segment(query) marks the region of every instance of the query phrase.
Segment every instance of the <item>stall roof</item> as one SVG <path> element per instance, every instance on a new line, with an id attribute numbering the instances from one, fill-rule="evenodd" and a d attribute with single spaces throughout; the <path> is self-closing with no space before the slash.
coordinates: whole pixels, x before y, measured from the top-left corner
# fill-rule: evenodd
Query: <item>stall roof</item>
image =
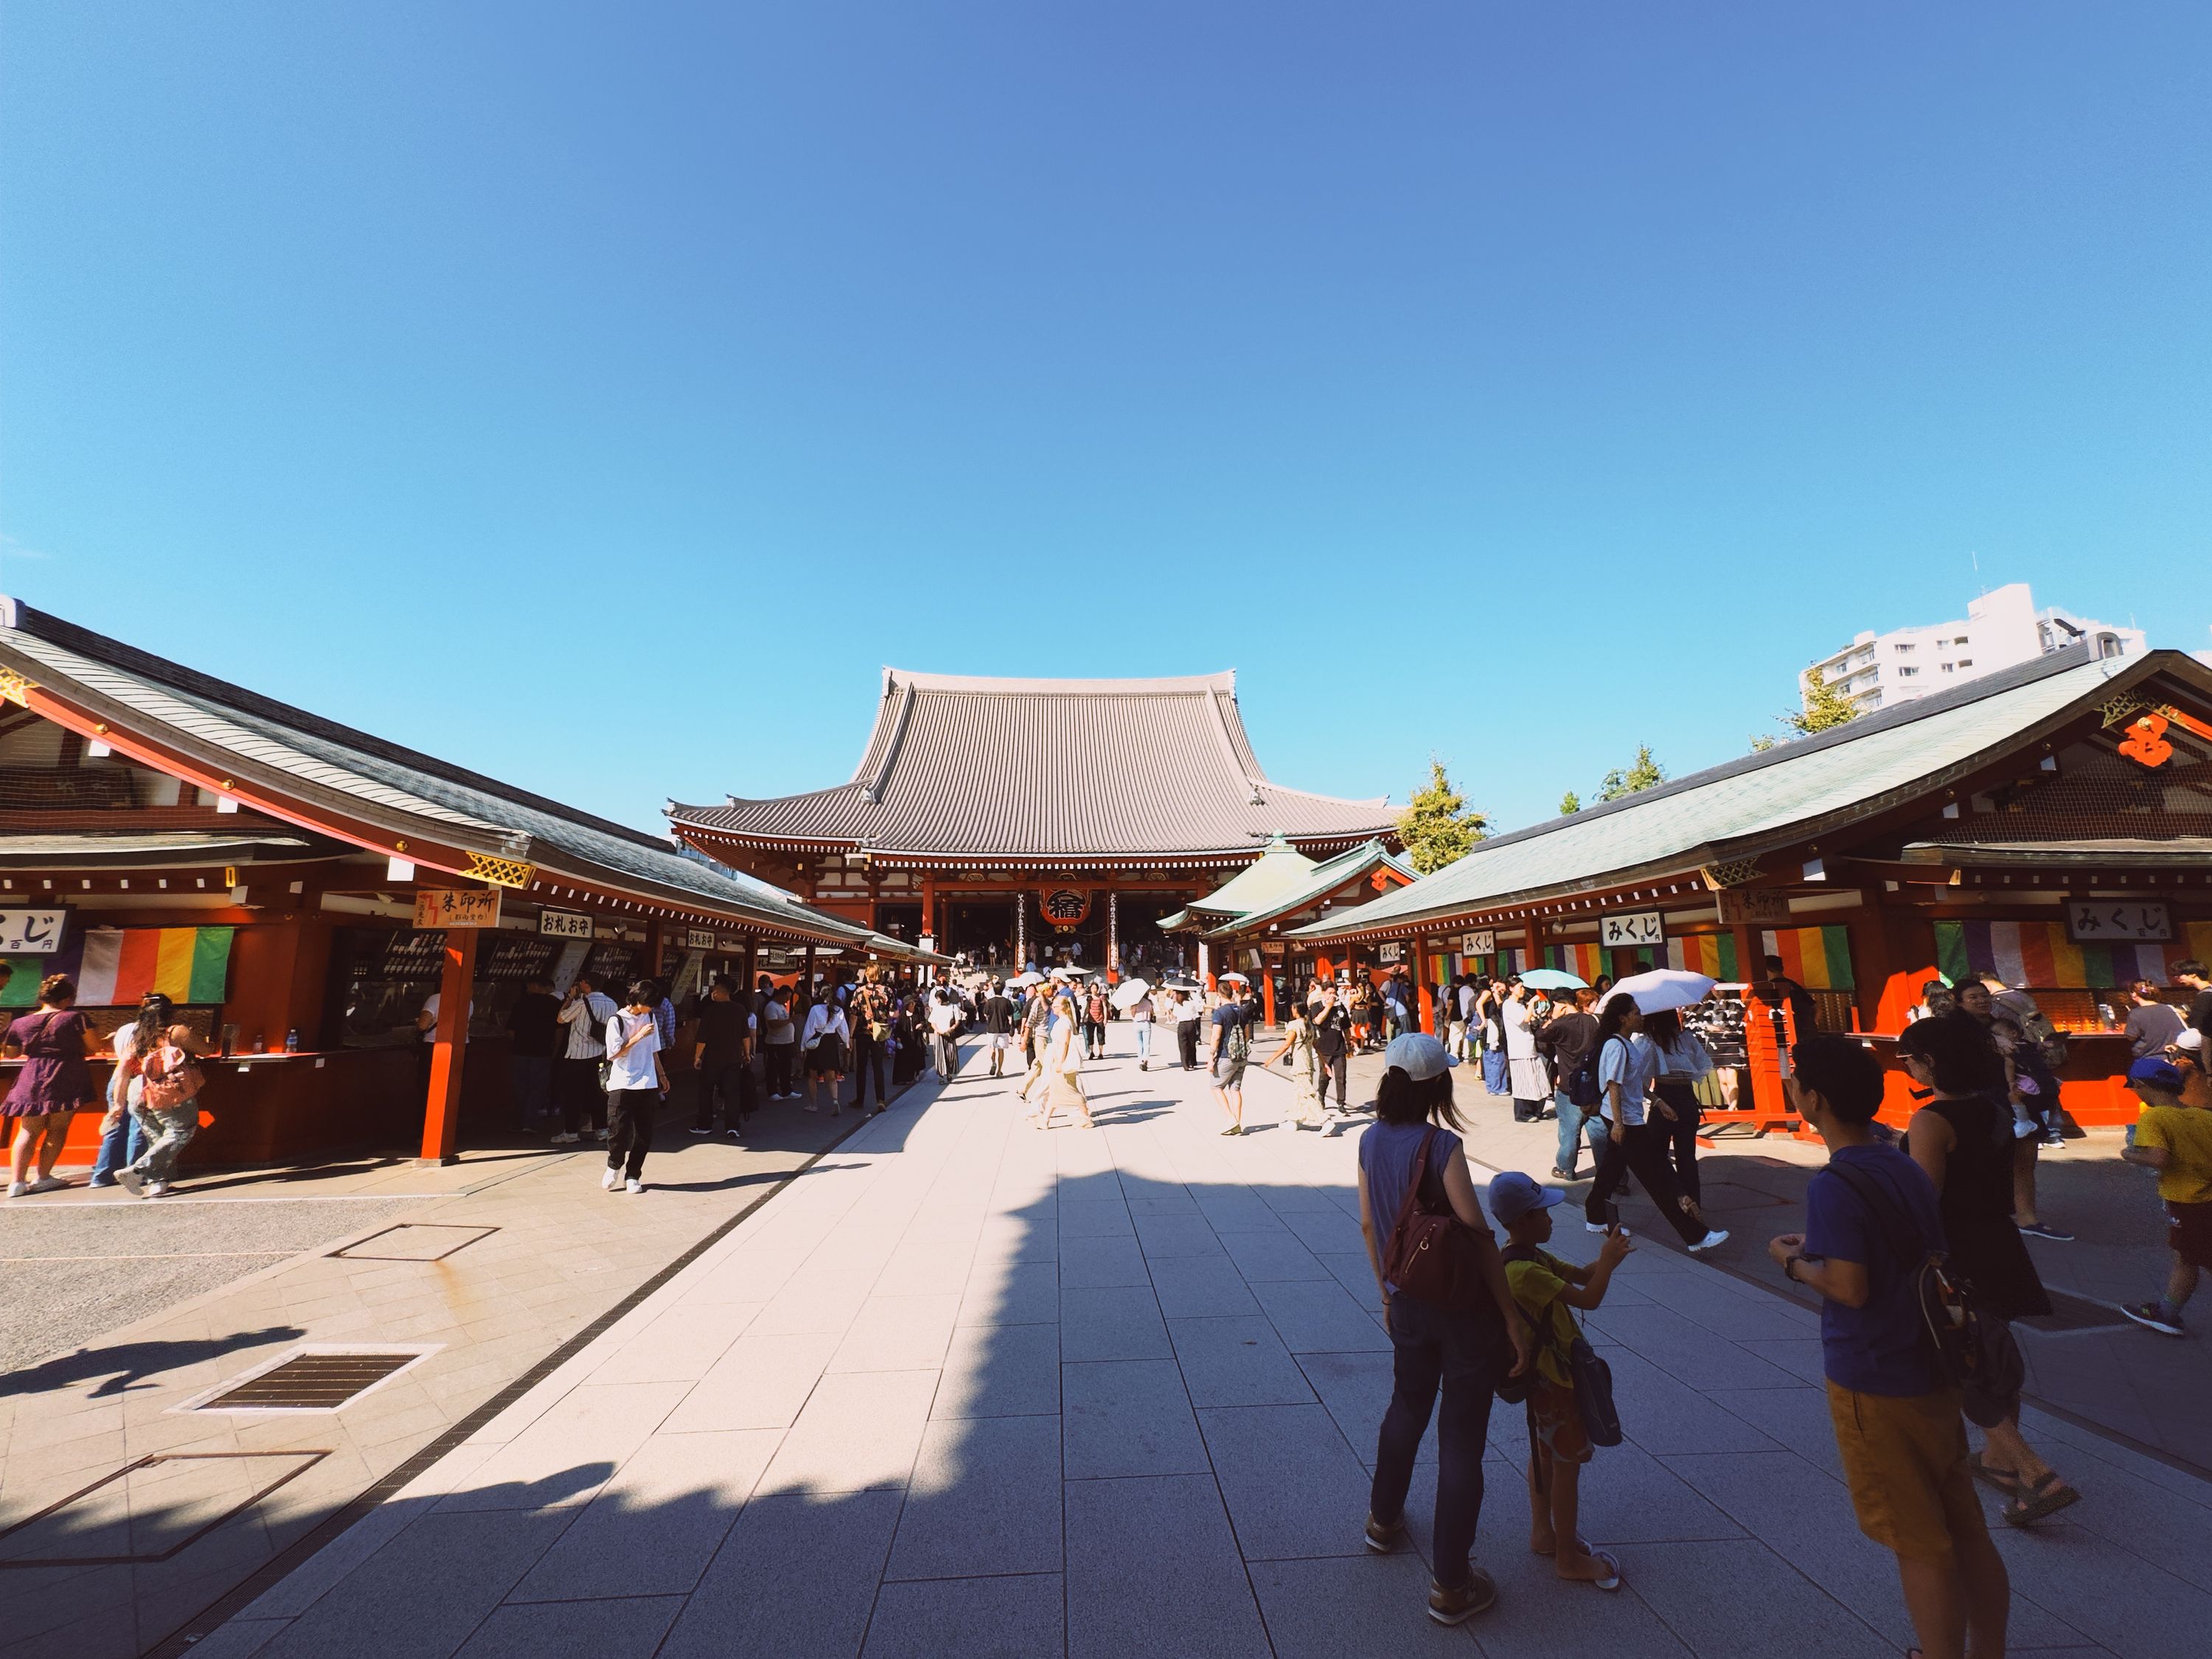
<path id="1" fill-rule="evenodd" d="M 1297 851 L 1287 840 L 1278 835 L 1271 838 L 1256 860 L 1211 893 L 1190 902 L 1183 909 L 1160 919 L 1158 926 L 1166 931 L 1194 924 L 1203 925 L 1223 916 L 1238 916 L 1275 902 L 1282 895 L 1297 890 L 1319 866 L 1318 861 Z"/>
<path id="2" fill-rule="evenodd" d="M 1372 841 L 1312 867 L 1297 884 L 1275 893 L 1266 902 L 1218 922 L 1206 936 L 1224 939 L 1248 932 L 1313 904 L 1347 882 L 1357 880 L 1383 866 L 1399 872 L 1409 884 L 1419 878 L 1409 859 L 1392 853 L 1381 841 Z"/>
<path id="3" fill-rule="evenodd" d="M 1346 914 L 1292 931 L 1292 938 L 1322 939 L 1479 914 L 1486 909 L 1784 849 L 1826 830 L 1874 814 L 1971 772 L 2038 731 L 2057 726 L 2154 674 L 2171 673 L 2201 689 L 2212 689 L 2212 672 L 2179 652 L 2160 651 L 2133 658 L 2092 659 L 2086 646 L 2077 646 L 1627 797 L 1485 842 L 1451 866 Z"/>
<path id="4" fill-rule="evenodd" d="M 1130 680 L 1009 679 L 933 675 L 885 669 L 875 726 L 854 775 L 843 785 L 799 795 L 668 808 L 677 832 L 709 845 L 864 847 L 882 856 L 1092 860 L 1244 854 L 1256 837 L 1279 831 L 1296 840 L 1330 844 L 1395 832 L 1387 799 L 1348 800 L 1287 788 L 1267 778 L 1240 719 L 1233 674 Z"/>
<path id="5" fill-rule="evenodd" d="M 125 753 L 136 740 L 237 785 L 236 793 L 264 809 L 375 851 L 394 851 L 391 842 L 466 850 L 468 865 L 504 860 L 542 868 L 548 877 L 607 887 L 653 905 L 719 915 L 735 923 L 834 944 L 865 942 L 869 930 L 816 910 L 771 884 L 686 856 L 666 842 L 275 701 L 0 597 L 0 692 L 76 730 L 106 726 L 105 739 Z"/>

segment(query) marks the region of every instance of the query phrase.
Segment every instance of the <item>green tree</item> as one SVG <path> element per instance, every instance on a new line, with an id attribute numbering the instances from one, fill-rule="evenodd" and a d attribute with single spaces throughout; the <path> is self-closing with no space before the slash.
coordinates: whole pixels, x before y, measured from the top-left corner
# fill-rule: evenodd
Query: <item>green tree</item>
<path id="1" fill-rule="evenodd" d="M 1575 814 L 1582 809 L 1578 793 L 1570 789 L 1562 795 L 1559 808 L 1559 813 L 1561 817 Z"/>
<path id="2" fill-rule="evenodd" d="M 1857 718 L 1862 711 L 1839 689 L 1838 684 L 1826 678 L 1817 668 L 1806 670 L 1801 677 L 1802 706 L 1799 710 L 1783 714 L 1783 720 L 1796 735 L 1810 735 L 1844 725 Z"/>
<path id="3" fill-rule="evenodd" d="M 1487 833 L 1487 815 L 1468 807 L 1464 796 L 1453 787 L 1441 762 L 1432 757 L 1431 782 L 1413 794 L 1407 809 L 1397 819 L 1401 837 L 1416 869 L 1425 876 L 1466 855 Z"/>
<path id="4" fill-rule="evenodd" d="M 1601 782 L 1597 799 L 1602 801 L 1610 801 L 1653 787 L 1667 780 L 1665 769 L 1654 759 L 1649 744 L 1640 745 L 1634 761 L 1628 768 L 1609 769 Z"/>

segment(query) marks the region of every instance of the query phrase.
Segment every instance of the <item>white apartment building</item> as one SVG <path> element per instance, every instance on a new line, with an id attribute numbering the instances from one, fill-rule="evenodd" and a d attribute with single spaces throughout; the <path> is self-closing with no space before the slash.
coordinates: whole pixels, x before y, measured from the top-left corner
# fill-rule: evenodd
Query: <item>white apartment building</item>
<path id="1" fill-rule="evenodd" d="M 1856 635 L 1850 644 L 1813 665 L 1810 672 L 1818 672 L 1864 712 L 1929 694 L 1967 678 L 2028 660 L 2072 644 L 2087 642 L 2097 656 L 2136 654 L 2146 650 L 2146 636 L 2141 629 L 2095 621 L 2055 607 L 2036 610 L 2027 584 L 2016 582 L 1971 599 L 1966 619 Z"/>

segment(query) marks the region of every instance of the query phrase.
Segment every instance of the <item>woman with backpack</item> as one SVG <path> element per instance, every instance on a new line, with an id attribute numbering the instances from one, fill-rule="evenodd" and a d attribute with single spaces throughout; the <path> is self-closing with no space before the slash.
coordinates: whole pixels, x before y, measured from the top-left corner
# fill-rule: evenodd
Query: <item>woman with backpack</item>
<path id="1" fill-rule="evenodd" d="M 1581 1142 L 1587 1136 L 1595 1163 L 1601 1161 L 1606 1136 L 1604 1121 L 1595 1112 L 1599 1102 L 1595 1066 L 1598 1019 L 1590 1011 L 1597 1001 L 1595 991 L 1587 988 L 1575 991 L 1571 1005 L 1564 1003 L 1536 1034 L 1538 1050 L 1552 1063 L 1554 1083 L 1553 1096 L 1558 1126 L 1558 1146 L 1552 1177 L 1563 1181 L 1577 1180 Z"/>
<path id="2" fill-rule="evenodd" d="M 1090 1060 L 1103 1060 L 1106 1056 L 1106 1029 L 1109 1014 L 1108 999 L 1103 981 L 1093 981 L 1085 998 L 1083 1027 L 1086 1056 Z"/>
<path id="3" fill-rule="evenodd" d="M 205 1083 L 185 1026 L 160 1024 L 164 1010 L 143 1012 L 131 1047 L 137 1079 L 131 1109 L 144 1139 L 145 1147 L 136 1160 L 116 1171 L 116 1182 L 137 1198 L 159 1198 L 171 1191 L 175 1164 L 183 1147 L 192 1139 L 200 1123 L 198 1097 Z"/>
<path id="4" fill-rule="evenodd" d="M 1624 1176 L 1632 1170 L 1660 1212 L 1692 1253 L 1701 1253 L 1727 1241 L 1728 1231 L 1707 1228 L 1698 1205 L 1677 1186 L 1668 1158 L 1662 1129 L 1648 1121 L 1647 1112 L 1656 1110 L 1663 1121 L 1672 1116 L 1672 1108 L 1650 1097 L 1650 1086 L 1660 1066 L 1656 1048 L 1642 1033 L 1644 1017 L 1632 995 L 1615 994 L 1601 1008 L 1596 1037 L 1600 1112 L 1607 1126 L 1607 1140 L 1585 1206 L 1585 1221 L 1589 1231 L 1603 1233 L 1608 1225 L 1607 1209 Z"/>
<path id="5" fill-rule="evenodd" d="M 807 1080 L 807 1097 L 804 1110 L 815 1113 L 817 1087 L 827 1084 L 833 1119 L 840 1115 L 842 1085 L 844 1074 L 846 1051 L 851 1041 L 850 1025 L 844 1011 L 832 997 L 825 996 L 807 1011 L 801 1043 Z"/>
<path id="6" fill-rule="evenodd" d="M 1360 1224 L 1393 1346 L 1393 1393 L 1380 1427 L 1364 1542 L 1372 1553 L 1390 1553 L 1408 1543 L 1405 1506 L 1416 1456 L 1433 1412 L 1437 1417 L 1437 1473 L 1430 1557 L 1434 1572 L 1427 1607 L 1432 1620 L 1454 1626 L 1495 1604 L 1496 1581 L 1470 1561 L 1485 1489 L 1482 1468 L 1494 1389 L 1529 1371 L 1532 1335 L 1511 1292 L 1495 1241 L 1481 1211 L 1462 1143 L 1447 1055 L 1435 1037 L 1413 1032 L 1389 1045 L 1376 1097 L 1377 1121 L 1363 1133 L 1358 1150 Z M 1420 1293 L 1413 1262 L 1449 1257 L 1455 1269 L 1443 1299 Z M 1417 1228 L 1437 1249 L 1408 1249 Z M 1423 1274 L 1418 1281 L 1433 1292 L 1439 1287 Z"/>
<path id="7" fill-rule="evenodd" d="M 70 977 L 56 975 L 40 982 L 38 1009 L 12 1021 L 0 1046 L 0 1054 L 25 1061 L 9 1095 L 0 1104 L 0 1116 L 12 1121 L 15 1127 L 9 1197 L 56 1190 L 70 1184 L 53 1173 L 76 1113 L 95 1103 L 100 1097 L 86 1059 L 87 1020 L 73 1008 L 77 988 Z"/>
<path id="8" fill-rule="evenodd" d="M 1979 1052 L 1978 1034 L 1955 1018 L 1911 1023 L 1899 1040 L 1899 1058 L 1915 1081 L 1935 1093 L 1910 1119 L 1906 1149 L 1936 1188 L 1948 1252 L 1945 1268 L 1963 1285 L 1978 1312 L 2002 1322 L 2049 1314 L 2052 1307 L 2013 1218 L 2014 1121 L 1983 1086 L 1987 1059 Z M 2002 1407 L 2002 1420 L 1985 1429 L 1986 1447 L 1968 1460 L 1972 1474 L 2005 1495 L 2004 1519 L 2021 1527 L 2078 1501 L 2080 1495 L 2036 1454 L 2020 1431 L 2018 1392 Z"/>

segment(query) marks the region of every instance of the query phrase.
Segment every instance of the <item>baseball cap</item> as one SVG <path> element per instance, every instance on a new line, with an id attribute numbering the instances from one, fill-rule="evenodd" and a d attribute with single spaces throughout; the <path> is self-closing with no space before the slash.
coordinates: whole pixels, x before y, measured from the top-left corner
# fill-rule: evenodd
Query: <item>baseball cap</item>
<path id="1" fill-rule="evenodd" d="M 2156 1056 L 2147 1056 L 2133 1061 L 2126 1076 L 2130 1085 L 2142 1085 L 2169 1093 L 2179 1093 L 2185 1085 L 2181 1073 L 2171 1062 Z"/>
<path id="2" fill-rule="evenodd" d="M 2185 1030 L 2177 1036 L 2170 1046 L 2185 1050 L 2195 1052 L 2201 1051 L 2203 1046 L 2203 1032 L 2193 1027 Z"/>
<path id="3" fill-rule="evenodd" d="M 1443 1073 L 1455 1062 L 1437 1038 L 1425 1033 L 1407 1032 L 1391 1040 L 1383 1056 L 1385 1068 L 1401 1069 L 1412 1081 L 1425 1081 Z"/>
<path id="4" fill-rule="evenodd" d="M 1532 1177 L 1522 1172 L 1509 1170 L 1495 1176 L 1489 1185 L 1487 1198 L 1492 1214 L 1501 1225 L 1507 1225 L 1535 1210 L 1556 1206 L 1564 1201 L 1566 1195 L 1562 1189 L 1541 1188 Z"/>

